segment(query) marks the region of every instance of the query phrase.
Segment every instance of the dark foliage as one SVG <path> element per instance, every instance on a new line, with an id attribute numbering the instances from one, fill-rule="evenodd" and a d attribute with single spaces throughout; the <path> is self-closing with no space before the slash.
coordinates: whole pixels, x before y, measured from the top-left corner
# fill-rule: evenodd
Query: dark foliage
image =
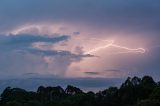
<path id="1" fill-rule="evenodd" d="M 91 92 L 91 91 L 86 93 L 79 89 L 70 85 L 65 89 L 65 90 L 59 86 L 55 87 L 46 87 L 40 86 L 36 92 L 29 92 L 19 88 L 13 88 L 7 87 L 3 92 L 1 95 L 0 106 L 160 106 L 160 82 L 156 83 L 150 76 L 144 76 L 142 79 L 137 77 L 133 77 L 133 78 L 128 77 L 126 81 L 119 87 L 121 88 L 113 87 L 108 87 L 110 88 L 104 90 L 97 93 Z"/>

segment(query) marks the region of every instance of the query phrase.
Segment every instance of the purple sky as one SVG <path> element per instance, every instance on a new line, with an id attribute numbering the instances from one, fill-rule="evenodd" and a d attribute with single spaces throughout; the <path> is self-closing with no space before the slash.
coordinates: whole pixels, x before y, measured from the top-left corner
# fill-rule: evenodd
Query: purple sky
<path id="1" fill-rule="evenodd" d="M 125 78 L 128 76 L 135 76 L 151 75 L 158 80 L 160 73 L 160 54 L 159 56 L 160 48 L 160 0 L 1 0 L 0 3 L 0 77 L 6 79 L 13 78 L 17 78 L 24 75 L 28 75 L 28 73 L 36 74 L 41 76 L 46 75 L 50 75 L 63 78 Z"/>

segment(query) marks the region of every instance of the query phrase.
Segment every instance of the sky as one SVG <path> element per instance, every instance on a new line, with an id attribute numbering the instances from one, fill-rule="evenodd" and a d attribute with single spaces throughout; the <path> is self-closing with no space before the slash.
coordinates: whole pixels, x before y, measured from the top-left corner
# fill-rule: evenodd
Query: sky
<path id="1" fill-rule="evenodd" d="M 0 77 L 6 79 L 22 77 L 28 75 L 47 76 L 47 75 L 55 77 L 66 78 L 94 78 L 92 79 L 101 78 L 126 78 L 129 76 L 139 76 L 150 75 L 157 79 L 159 78 L 160 72 L 160 54 L 159 56 L 160 48 L 160 7 L 160 0 L 0 0 Z"/>

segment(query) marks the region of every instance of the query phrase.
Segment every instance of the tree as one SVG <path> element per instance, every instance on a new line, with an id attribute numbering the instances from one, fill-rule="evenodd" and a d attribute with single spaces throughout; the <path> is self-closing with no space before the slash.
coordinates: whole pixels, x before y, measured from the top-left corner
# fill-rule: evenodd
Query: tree
<path id="1" fill-rule="evenodd" d="M 108 106 L 119 106 L 120 103 L 118 93 L 118 88 L 116 87 L 110 87 L 110 88 L 103 91 L 102 92 L 103 100 L 102 98 L 103 102 L 102 100 L 103 103 L 101 104 L 104 104 Z"/>
<path id="2" fill-rule="evenodd" d="M 69 84 L 65 90 L 65 93 L 71 95 L 73 95 L 83 93 L 83 91 L 76 87 L 74 87 L 70 85 Z"/>
<path id="3" fill-rule="evenodd" d="M 157 85 L 155 81 L 154 81 L 152 77 L 148 76 L 144 76 L 141 81 L 140 84 L 140 96 L 139 94 L 140 99 L 145 99 L 149 97 L 149 96 L 156 87 Z"/>
<path id="4" fill-rule="evenodd" d="M 132 83 L 132 78 L 128 77 L 126 81 L 122 84 L 119 90 L 119 94 L 121 103 L 121 105 L 131 105 L 135 104 L 136 99 L 134 85 L 136 85 Z"/>
<path id="5" fill-rule="evenodd" d="M 61 86 L 53 87 L 46 87 L 46 88 L 42 86 L 40 86 L 37 91 L 38 94 L 40 99 L 42 102 L 51 101 L 59 99 L 65 95 L 65 93 L 63 89 L 64 88 L 59 87 Z"/>
<path id="6" fill-rule="evenodd" d="M 139 102 L 138 102 L 137 106 L 160 106 L 160 102 L 158 100 L 154 100 L 146 99 L 147 100 L 142 100 Z"/>
<path id="7" fill-rule="evenodd" d="M 154 89 L 150 96 L 150 99 L 155 100 L 159 100 L 160 102 L 160 87 L 158 87 Z"/>

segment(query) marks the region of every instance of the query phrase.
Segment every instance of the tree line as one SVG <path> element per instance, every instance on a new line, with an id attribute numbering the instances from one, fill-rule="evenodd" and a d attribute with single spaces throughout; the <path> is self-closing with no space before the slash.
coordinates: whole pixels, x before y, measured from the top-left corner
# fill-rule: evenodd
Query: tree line
<path id="1" fill-rule="evenodd" d="M 109 87 L 109 88 L 99 92 L 95 93 L 91 91 L 87 92 L 84 92 L 80 89 L 76 87 L 69 85 L 68 85 L 66 89 L 63 89 L 63 88 L 59 86 L 55 87 L 48 87 L 40 86 L 37 90 L 36 92 L 27 91 L 23 89 L 19 88 L 14 88 L 8 87 L 2 92 L 0 100 L 0 106 L 160 106 L 160 82 L 155 82 L 151 76 L 144 76 L 143 78 L 139 78 L 135 76 L 136 77 L 130 78 L 132 77 L 128 77 L 124 83 L 122 83 L 120 87 Z"/>

